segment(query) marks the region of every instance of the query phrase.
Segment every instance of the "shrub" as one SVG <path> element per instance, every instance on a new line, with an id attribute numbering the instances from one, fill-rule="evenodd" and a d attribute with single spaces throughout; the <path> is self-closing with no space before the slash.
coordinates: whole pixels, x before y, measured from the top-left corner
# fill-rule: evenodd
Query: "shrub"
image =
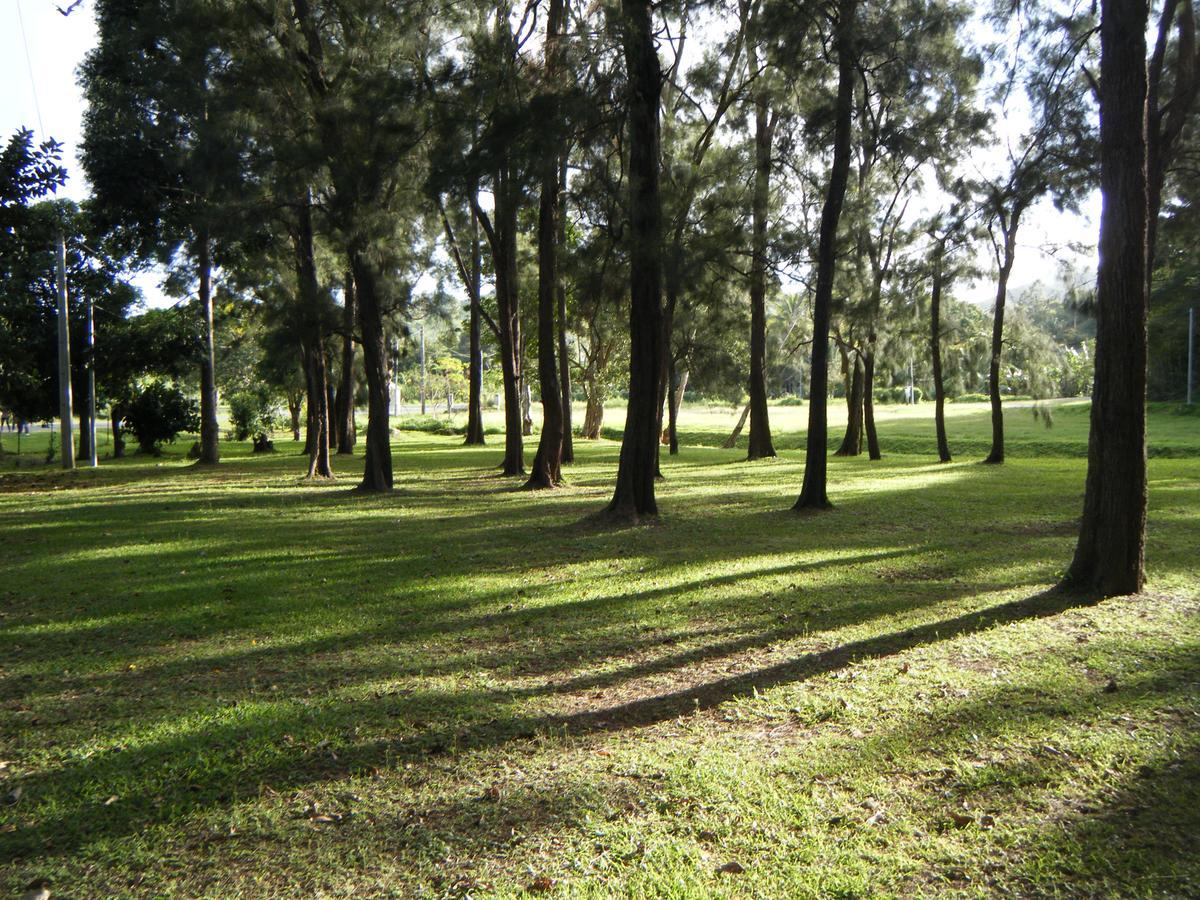
<path id="1" fill-rule="evenodd" d="M 123 424 L 135 435 L 141 452 L 160 456 L 162 444 L 173 442 L 179 433 L 199 431 L 200 424 L 197 403 L 185 395 L 178 387 L 156 381 L 143 389 L 130 401 Z"/>
<path id="2" fill-rule="evenodd" d="M 281 417 L 271 392 L 262 385 L 233 394 L 228 400 L 234 439 L 241 441 L 253 438 L 255 452 L 271 448 L 270 438 L 274 429 L 279 426 Z"/>
<path id="3" fill-rule="evenodd" d="M 874 392 L 874 401 L 881 404 L 907 403 L 907 386 L 900 385 L 884 388 L 877 388 Z M 915 402 L 920 402 L 924 397 L 921 387 L 913 386 Z"/>

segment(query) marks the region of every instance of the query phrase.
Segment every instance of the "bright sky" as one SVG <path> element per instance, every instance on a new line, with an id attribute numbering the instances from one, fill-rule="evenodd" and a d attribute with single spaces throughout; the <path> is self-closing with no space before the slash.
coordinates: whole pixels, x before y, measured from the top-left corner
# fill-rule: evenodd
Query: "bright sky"
<path id="1" fill-rule="evenodd" d="M 56 2 L 65 9 L 70 0 L 0 0 L 0 102 L 0 140 L 5 141 L 21 126 L 33 129 L 38 140 L 50 135 L 64 144 L 64 158 L 70 173 L 63 195 L 80 200 L 89 192 L 77 158 L 84 104 L 74 76 L 87 51 L 96 43 L 96 32 L 89 0 L 84 1 L 65 18 L 56 8 Z M 1049 202 L 1041 202 L 1027 213 L 1019 242 L 1020 247 L 1010 283 L 1015 291 L 1038 280 L 1053 284 L 1057 279 L 1060 258 L 1070 258 L 1080 270 L 1094 271 L 1096 238 L 1099 216 L 1099 192 L 1087 198 L 1081 215 L 1058 213 Z M 986 276 L 971 287 L 960 289 L 964 299 L 990 305 L 994 290 L 993 278 Z M 174 302 L 162 295 L 152 274 L 135 278 L 152 306 Z M 1068 244 L 1082 244 L 1090 249 L 1081 256 L 1066 250 Z M 1002 134 L 1005 126 L 1000 122 L 998 129 Z"/>

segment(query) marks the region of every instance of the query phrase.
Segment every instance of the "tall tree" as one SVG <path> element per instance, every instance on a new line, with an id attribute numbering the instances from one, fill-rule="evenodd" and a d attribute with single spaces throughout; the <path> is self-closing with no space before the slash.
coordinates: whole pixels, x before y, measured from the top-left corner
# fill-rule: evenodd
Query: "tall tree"
<path id="1" fill-rule="evenodd" d="M 856 24 L 857 0 L 838 0 L 833 16 L 834 44 L 838 75 L 834 114 L 833 155 L 821 218 L 816 263 L 816 281 L 813 300 L 813 336 L 809 398 L 809 412 L 804 477 L 801 492 L 793 508 L 799 510 L 820 510 L 833 508 L 827 496 L 827 445 L 828 350 L 833 289 L 837 254 L 838 226 L 844 201 L 850 169 L 857 33 Z"/>
<path id="2" fill-rule="evenodd" d="M 627 110 L 629 150 L 630 324 L 630 370 L 627 412 L 614 495 L 607 509 L 610 516 L 634 521 L 657 514 L 655 483 L 662 403 L 660 392 L 661 371 L 665 354 L 662 300 L 662 204 L 660 192 L 661 138 L 659 125 L 662 73 L 655 43 L 650 0 L 622 0 L 622 37 L 628 84 Z"/>
<path id="3" fill-rule="evenodd" d="M 1084 187 L 1094 179 L 1091 163 L 1094 151 L 1079 66 L 1094 30 L 1090 16 L 1066 17 L 1051 16 L 1048 22 L 1033 16 L 1026 22 L 1027 9 L 1014 4 L 1019 36 L 1000 87 L 1005 97 L 1016 87 L 1022 89 L 1032 107 L 1032 124 L 1007 151 L 1007 166 L 1000 176 L 985 180 L 977 186 L 997 270 L 988 389 L 991 407 L 992 443 L 985 463 L 1001 464 L 1005 457 L 1002 394 L 1002 360 L 1008 286 L 1018 246 L 1017 237 L 1027 211 L 1047 194 L 1061 208 L 1075 208 Z"/>
<path id="4" fill-rule="evenodd" d="M 210 6 L 197 0 L 145 0 L 135 3 L 101 0 L 95 5 L 99 40 L 82 65 L 81 76 L 89 106 L 84 118 L 83 163 L 92 184 L 96 210 L 109 226 L 124 233 L 141 256 L 171 263 L 181 250 L 188 255 L 196 281 L 205 348 L 200 364 L 200 464 L 219 462 L 213 297 L 214 250 L 231 250 L 228 239 L 247 223 L 233 212 L 232 200 L 239 195 L 240 157 L 245 141 L 222 79 L 221 56 L 216 45 L 219 21 Z"/>
<path id="5" fill-rule="evenodd" d="M 1087 474 L 1080 534 L 1064 584 L 1108 596 L 1140 592 L 1144 584 L 1147 493 L 1145 425 L 1147 315 L 1151 261 L 1161 187 L 1160 161 L 1167 159 L 1180 131 L 1173 128 L 1173 116 L 1184 115 L 1194 99 L 1195 45 L 1190 3 L 1184 3 L 1174 74 L 1177 102 L 1186 109 L 1165 115 L 1159 93 L 1167 57 L 1165 46 L 1177 4 L 1171 0 L 1164 4 L 1155 52 L 1147 63 L 1145 35 L 1149 10 L 1145 0 L 1103 0 L 1101 8 L 1100 121 L 1100 181 L 1103 200 L 1096 302 L 1097 332 Z"/>
<path id="6" fill-rule="evenodd" d="M 565 417 L 556 356 L 556 334 L 555 321 L 560 285 L 557 262 L 559 231 L 561 174 L 559 140 L 547 139 L 539 166 L 541 170 L 537 239 L 538 249 L 538 370 L 543 416 L 541 433 L 527 488 L 551 488 L 562 482 L 561 473 Z M 553 85 L 562 70 L 562 45 L 561 36 L 565 0 L 550 0 L 546 26 L 544 74 L 547 85 Z M 553 122 L 561 117 L 562 110 L 555 111 L 551 103 L 549 119 Z"/>

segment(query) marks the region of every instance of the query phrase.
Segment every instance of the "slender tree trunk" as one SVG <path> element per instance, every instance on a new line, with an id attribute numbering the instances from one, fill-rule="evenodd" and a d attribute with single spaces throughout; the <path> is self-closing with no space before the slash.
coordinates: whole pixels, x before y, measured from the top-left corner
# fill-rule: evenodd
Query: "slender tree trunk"
<path id="1" fill-rule="evenodd" d="M 320 304 L 320 288 L 316 266 L 310 202 L 307 195 L 298 206 L 298 226 L 294 234 L 295 266 L 301 302 L 302 331 L 307 333 L 304 350 L 307 373 L 309 420 L 309 478 L 329 478 L 333 476 L 330 461 L 330 417 L 329 389 L 323 327 Z"/>
<path id="2" fill-rule="evenodd" d="M 365 445 L 363 478 L 358 487 L 361 492 L 376 492 L 391 491 L 393 484 L 389 413 L 390 390 L 387 363 L 387 354 L 380 302 L 377 273 L 359 249 L 351 251 L 350 260 L 355 283 L 359 322 L 361 331 L 365 372 L 368 390 L 368 419 Z"/>
<path id="3" fill-rule="evenodd" d="M 563 399 L 558 378 L 558 363 L 555 352 L 556 340 L 555 316 L 559 283 L 557 265 L 560 171 L 557 154 L 543 165 L 537 234 L 538 244 L 538 375 L 543 414 L 541 431 L 530 477 L 524 486 L 528 489 L 551 488 L 561 483 L 564 418 Z M 563 12 L 563 0 L 550 0 L 546 30 L 545 68 L 548 81 L 553 82 L 558 70 L 559 34 Z"/>
<path id="4" fill-rule="evenodd" d="M 300 417 L 302 398 L 298 392 L 294 393 L 289 392 L 287 400 L 288 408 L 291 421 L 291 428 L 293 436 L 293 441 L 299 442 L 301 428 L 300 421 Z"/>
<path id="5" fill-rule="evenodd" d="M 689 370 L 685 369 L 682 373 L 677 373 L 672 363 L 671 381 L 673 386 L 670 399 L 668 433 L 668 441 L 671 455 L 677 455 L 679 446 L 678 435 L 678 417 L 689 376 Z"/>
<path id="6" fill-rule="evenodd" d="M 468 416 L 465 445 L 485 445 L 484 428 L 482 418 L 482 396 L 483 360 L 481 334 L 481 314 L 480 301 L 482 274 L 482 260 L 478 220 L 472 212 L 472 259 L 470 300 L 468 394 Z M 472 186 L 473 196 L 478 190 Z"/>
<path id="7" fill-rule="evenodd" d="M 1143 589 L 1145 574 L 1144 552 L 1147 496 L 1145 425 L 1149 217 L 1158 212 L 1147 208 L 1145 113 L 1147 89 L 1145 32 L 1148 12 L 1147 3 L 1122 0 L 1101 0 L 1100 179 L 1103 202 L 1100 227 L 1095 368 L 1087 474 L 1080 536 L 1064 584 L 1106 596 L 1136 593 Z"/>
<path id="8" fill-rule="evenodd" d="M 935 422 L 939 460 L 944 463 L 952 461 L 947 438 L 945 420 L 945 392 L 942 367 L 940 311 L 943 282 L 943 260 L 944 244 L 940 242 L 935 250 L 931 294 L 930 320 L 931 324 L 930 342 L 935 399 Z"/>
<path id="9" fill-rule="evenodd" d="M 835 455 L 840 456 L 857 456 L 861 454 L 863 427 L 863 406 L 864 380 L 863 365 L 860 354 L 855 350 L 851 364 L 851 388 L 848 394 L 848 420 L 847 429 L 842 443 Z"/>
<path id="10" fill-rule="evenodd" d="M 79 414 L 79 435 L 78 450 L 76 458 L 82 460 L 89 459 L 91 455 L 90 436 L 91 430 L 89 426 L 90 418 L 86 409 L 82 409 Z"/>
<path id="11" fill-rule="evenodd" d="M 517 206 L 510 174 L 506 163 L 498 173 L 495 200 L 497 249 L 495 256 L 502 374 L 505 404 L 505 454 L 501 467 L 504 475 L 524 475 L 522 394 L 521 345 L 517 273 Z"/>
<path id="12" fill-rule="evenodd" d="M 660 190 L 660 97 L 662 74 L 655 43 L 650 0 L 622 0 L 624 52 L 628 77 L 630 264 L 631 291 L 629 396 L 616 485 L 608 510 L 609 515 L 634 521 L 657 514 L 655 479 L 661 422 L 665 332 L 662 305 L 662 261 L 661 254 L 662 210 Z"/>
<path id="13" fill-rule="evenodd" d="M 751 411 L 751 404 L 747 403 L 743 408 L 742 412 L 732 432 L 722 445 L 722 449 L 733 449 L 744 428 Z"/>
<path id="14" fill-rule="evenodd" d="M 219 430 L 217 418 L 217 392 L 215 378 L 215 350 L 214 317 L 211 287 L 211 260 L 209 239 L 207 233 L 202 231 L 198 237 L 197 256 L 199 279 L 199 296 L 204 332 L 204 346 L 200 367 L 200 403 L 201 423 L 199 464 L 215 464 L 219 462 Z"/>
<path id="15" fill-rule="evenodd" d="M 566 289 L 565 282 L 560 273 L 556 286 L 559 380 L 562 400 L 563 420 L 562 431 L 563 435 L 562 464 L 574 462 L 572 413 L 572 397 L 569 354 L 568 356 Z M 560 249 L 566 246 L 566 215 L 561 210 L 558 217 L 558 231 L 557 238 Z M 565 198 L 567 166 L 565 154 L 560 169 L 560 197 Z"/>
<path id="16" fill-rule="evenodd" d="M 832 509 L 826 493 L 827 445 L 828 349 L 832 296 L 837 246 L 837 230 L 848 180 L 853 109 L 856 0 L 838 0 L 838 18 L 835 41 L 838 60 L 838 89 L 836 105 L 833 157 L 829 184 L 822 212 L 817 259 L 817 273 L 814 297 L 814 322 L 805 471 L 801 492 L 794 508 L 800 510 Z"/>
<path id="17" fill-rule="evenodd" d="M 111 407 L 110 412 L 113 447 L 113 458 L 116 459 L 125 457 L 125 444 L 121 423 L 125 413 L 124 403 L 114 403 Z"/>
<path id="18" fill-rule="evenodd" d="M 581 437 L 591 440 L 599 439 L 603 421 L 604 409 L 604 398 L 597 380 L 593 377 L 585 376 L 586 409 Z"/>
<path id="19" fill-rule="evenodd" d="M 991 408 L 992 442 L 991 450 L 985 462 L 991 464 L 1003 463 L 1005 456 L 1003 416 L 1001 393 L 1001 361 L 1007 285 L 1015 257 L 1016 241 L 1020 210 L 1014 207 L 1011 219 L 1005 231 L 1003 257 L 999 272 L 994 313 L 989 371 L 989 393 Z"/>
<path id="20" fill-rule="evenodd" d="M 352 454 L 356 439 L 354 417 L 354 395 L 355 391 L 354 364 L 355 353 L 354 346 L 355 313 L 356 299 L 352 272 L 345 275 L 343 321 L 342 356 L 340 378 L 335 398 L 337 454 L 341 455 Z"/>
<path id="21" fill-rule="evenodd" d="M 669 378 L 670 390 L 668 394 L 668 406 L 667 410 L 668 426 L 666 432 L 669 455 L 677 455 L 679 446 L 677 429 L 679 406 L 679 393 L 676 388 L 678 384 L 679 376 L 675 362 L 671 361 L 669 367 Z"/>
<path id="22" fill-rule="evenodd" d="M 875 375 L 875 358 L 876 334 L 872 332 L 868 337 L 867 347 L 863 357 L 864 370 L 863 375 L 863 408 L 864 428 L 867 442 L 869 458 L 874 461 L 881 460 L 882 456 L 874 417 L 873 390 Z"/>
<path id="23" fill-rule="evenodd" d="M 751 313 L 749 390 L 750 424 L 748 459 L 753 460 L 776 456 L 770 432 L 766 383 L 766 317 L 765 306 L 767 255 L 767 223 L 769 202 L 772 132 L 766 99 L 760 90 L 755 98 L 755 176 L 752 209 L 753 225 L 749 290 Z"/>

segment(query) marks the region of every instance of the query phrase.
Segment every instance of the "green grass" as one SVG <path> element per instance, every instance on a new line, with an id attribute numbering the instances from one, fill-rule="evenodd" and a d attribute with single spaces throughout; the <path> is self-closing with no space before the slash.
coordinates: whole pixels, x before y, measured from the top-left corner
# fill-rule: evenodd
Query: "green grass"
<path id="1" fill-rule="evenodd" d="M 134 458 L 93 471 L 5 463 L 0 498 L 0 894 L 45 876 L 57 896 L 502 896 L 543 889 L 566 896 L 1197 895 L 1200 884 L 1200 419 L 1154 410 L 1149 441 L 1178 452 L 1152 461 L 1146 593 L 1090 605 L 1046 594 L 1068 561 L 1082 496 L 1084 409 L 1058 408 L 1051 431 L 1010 412 L 1010 462 L 981 467 L 967 448 L 987 434 L 977 406 L 951 410 L 952 465 L 931 462 L 927 405 L 880 416 L 886 460 L 831 459 L 832 513 L 800 518 L 788 510 L 801 482 L 800 407 L 771 410 L 783 457 L 749 465 L 739 453 L 699 445 L 734 419 L 726 410 L 688 410 L 681 455 L 665 461 L 657 526 L 601 529 L 587 519 L 610 495 L 618 445 L 582 442 L 564 490 L 528 494 L 494 473 L 501 447 L 463 448 L 455 437 L 405 432 L 395 438 L 397 492 L 384 498 L 350 494 L 361 459 L 336 458 L 337 483 L 308 484 L 295 444 L 261 457 L 227 443 L 223 465 L 203 471 L 184 462 L 185 440 L 160 461 Z"/>

